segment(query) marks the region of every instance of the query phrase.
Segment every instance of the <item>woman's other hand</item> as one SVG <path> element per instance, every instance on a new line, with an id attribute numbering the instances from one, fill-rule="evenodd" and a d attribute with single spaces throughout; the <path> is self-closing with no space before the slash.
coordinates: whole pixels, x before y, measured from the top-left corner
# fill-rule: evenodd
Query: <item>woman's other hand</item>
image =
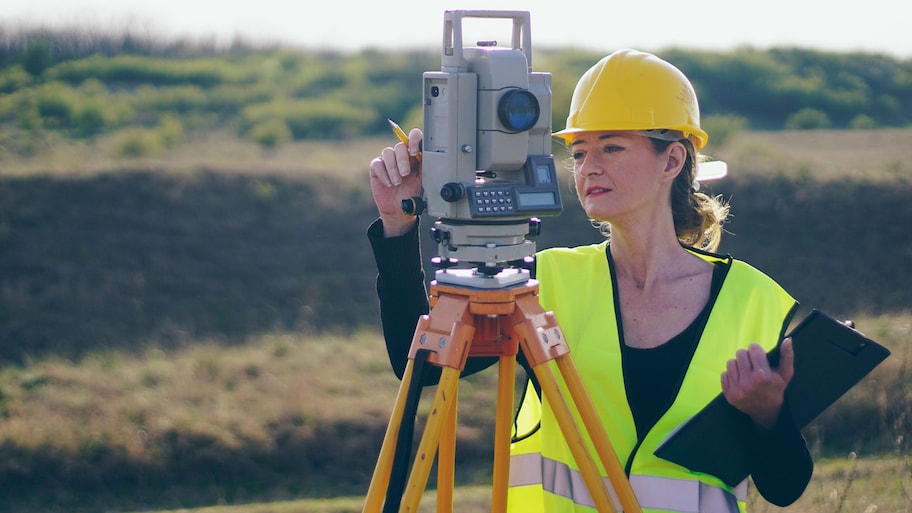
<path id="1" fill-rule="evenodd" d="M 794 375 L 794 351 L 791 338 L 787 338 L 781 343 L 779 365 L 775 368 L 770 366 L 766 352 L 761 345 L 754 343 L 747 349 L 738 350 L 734 358 L 728 361 L 726 371 L 721 375 L 723 393 L 730 404 L 751 417 L 757 425 L 769 429 L 773 427 L 778 419 L 784 400 L 785 389 Z"/>

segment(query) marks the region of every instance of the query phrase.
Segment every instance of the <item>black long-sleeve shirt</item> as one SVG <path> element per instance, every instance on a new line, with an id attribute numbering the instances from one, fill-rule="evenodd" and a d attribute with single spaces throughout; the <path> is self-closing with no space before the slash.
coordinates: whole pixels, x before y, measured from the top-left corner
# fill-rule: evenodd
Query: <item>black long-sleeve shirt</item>
<path id="1" fill-rule="evenodd" d="M 429 312 L 429 304 L 421 256 L 417 227 L 401 237 L 383 238 L 382 223 L 378 220 L 369 227 L 368 234 L 378 270 L 377 291 L 380 302 L 381 322 L 390 362 L 396 375 L 401 379 L 406 365 L 413 334 L 419 317 Z M 768 501 L 779 506 L 789 505 L 799 498 L 807 486 L 813 471 L 813 462 L 802 434 L 795 425 L 787 408 L 783 408 L 777 423 L 772 429 L 755 428 L 751 453 L 752 463 L 751 475 L 758 492 Z M 651 350 L 629 350 L 634 354 L 624 360 L 624 377 L 649 376 L 650 386 L 632 386 L 627 388 L 629 401 L 638 432 L 646 432 L 656 420 L 655 393 L 658 389 L 675 392 L 672 377 L 681 374 L 673 372 L 653 373 L 657 358 L 665 364 L 681 359 Z M 464 374 L 470 374 L 491 366 L 497 359 L 473 358 L 467 362 Z M 665 345 L 673 352 L 682 345 L 677 340 L 689 338 L 686 331 Z M 434 383 L 440 370 L 432 368 L 435 372 L 426 377 L 425 383 Z M 529 370 L 520 352 L 518 362 Z M 667 376 L 669 383 L 656 383 Z"/>

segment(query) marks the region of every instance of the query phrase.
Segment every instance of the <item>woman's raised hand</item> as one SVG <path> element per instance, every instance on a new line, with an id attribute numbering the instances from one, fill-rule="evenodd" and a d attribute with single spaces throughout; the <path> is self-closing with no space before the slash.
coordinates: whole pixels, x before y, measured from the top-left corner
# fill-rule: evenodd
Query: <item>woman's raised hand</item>
<path id="1" fill-rule="evenodd" d="M 422 188 L 420 154 L 421 142 L 423 135 L 420 129 L 413 128 L 408 135 L 408 143 L 399 142 L 395 146 L 383 148 L 379 156 L 370 162 L 370 181 L 372 194 L 384 227 L 384 235 L 388 237 L 399 236 L 409 231 L 417 220 L 416 216 L 404 213 L 402 209 L 402 200 L 421 195 Z"/>

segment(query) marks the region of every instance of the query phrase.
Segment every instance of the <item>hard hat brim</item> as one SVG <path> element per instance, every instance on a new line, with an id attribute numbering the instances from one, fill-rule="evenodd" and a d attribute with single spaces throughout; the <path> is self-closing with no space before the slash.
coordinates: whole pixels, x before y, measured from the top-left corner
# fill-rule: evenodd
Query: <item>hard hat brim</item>
<path id="1" fill-rule="evenodd" d="M 569 146 L 572 142 L 573 138 L 578 134 L 590 131 L 603 131 L 612 129 L 594 129 L 572 128 L 568 128 L 557 132 L 552 132 L 552 136 L 559 139 L 565 146 Z M 708 142 L 709 137 L 707 133 L 703 131 L 695 132 L 692 130 L 684 130 L 672 127 L 671 130 L 677 130 L 685 134 L 685 137 L 690 139 L 694 144 L 696 150 L 702 150 Z M 645 130 L 657 130 L 654 128 L 631 128 L 618 131 L 629 131 L 633 132 Z"/>

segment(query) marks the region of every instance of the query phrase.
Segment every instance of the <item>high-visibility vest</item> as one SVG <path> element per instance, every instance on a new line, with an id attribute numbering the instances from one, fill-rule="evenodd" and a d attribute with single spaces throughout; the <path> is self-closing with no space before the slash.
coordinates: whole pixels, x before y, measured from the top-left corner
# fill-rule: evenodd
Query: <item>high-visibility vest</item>
<path id="1" fill-rule="evenodd" d="M 536 268 L 542 308 L 554 312 L 571 350 L 570 354 L 597 409 L 615 452 L 629 473 L 628 477 L 639 504 L 645 512 L 744 512 L 746 499 L 746 482 L 732 488 L 715 476 L 698 473 L 655 456 L 654 451 L 668 435 L 721 392 L 721 374 L 736 351 L 756 341 L 769 351 L 780 341 L 797 307 L 796 301 L 769 277 L 744 262 L 728 257 L 692 250 L 695 255 L 727 269 L 719 294 L 710 298 L 711 310 L 697 347 L 674 402 L 642 440 L 638 440 L 632 415 L 627 402 L 620 355 L 619 318 L 615 303 L 617 295 L 608 262 L 607 242 L 590 246 L 548 249 L 538 254 Z M 516 513 L 594 512 L 593 502 L 545 398 L 540 404 L 538 395 L 529 389 L 518 412 L 514 435 L 520 439 L 511 446 L 509 511 Z"/>

